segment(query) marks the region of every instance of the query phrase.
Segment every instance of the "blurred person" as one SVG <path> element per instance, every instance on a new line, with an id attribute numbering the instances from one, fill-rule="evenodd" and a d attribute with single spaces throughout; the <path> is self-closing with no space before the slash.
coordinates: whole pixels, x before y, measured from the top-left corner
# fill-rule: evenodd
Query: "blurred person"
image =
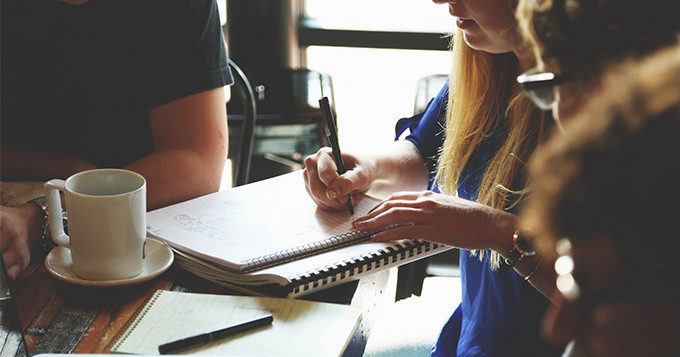
<path id="1" fill-rule="evenodd" d="M 614 0 L 519 0 L 516 15 L 524 38 L 531 44 L 537 60 L 537 66 L 520 79 L 526 81 L 533 79 L 533 90 L 529 91 L 530 98 L 542 108 L 553 110 L 554 117 L 565 124 L 569 118 L 599 87 L 600 77 L 608 67 L 629 56 L 642 57 L 663 47 L 678 43 L 680 24 L 671 3 L 664 0 L 650 0 L 643 6 L 635 2 Z"/>
<path id="2" fill-rule="evenodd" d="M 533 191 L 522 212 L 524 224 L 536 232 L 542 252 L 559 255 L 555 263 L 557 292 L 544 321 L 545 334 L 556 343 L 563 344 L 572 341 L 567 356 L 607 357 L 646 356 L 664 357 L 680 355 L 680 296 L 676 287 L 676 255 L 680 247 L 674 225 L 680 211 L 675 207 L 680 198 L 675 187 L 680 178 L 680 167 L 676 163 L 680 145 L 677 136 L 680 131 L 680 50 L 674 45 L 645 58 L 632 58 L 614 67 L 600 79 L 600 91 L 592 96 L 585 106 L 573 113 L 567 133 L 540 149 L 532 163 Z"/>
<path id="3" fill-rule="evenodd" d="M 596 2 L 585 0 L 560 0 L 556 1 L 534 0 L 519 0 L 516 13 L 522 35 L 532 48 L 537 60 L 537 66 L 517 77 L 525 95 L 543 110 L 552 111 L 559 133 L 552 140 L 559 140 L 569 132 L 565 128 L 586 103 L 601 90 L 602 75 L 624 58 L 643 58 L 656 50 L 669 46 L 678 46 L 678 35 L 680 31 L 680 24 L 672 13 L 669 2 L 654 0 L 645 7 L 640 7 L 630 2 L 605 0 Z M 553 262 L 550 258 L 544 258 L 532 273 L 531 282 L 546 296 L 550 298 L 555 294 Z"/>

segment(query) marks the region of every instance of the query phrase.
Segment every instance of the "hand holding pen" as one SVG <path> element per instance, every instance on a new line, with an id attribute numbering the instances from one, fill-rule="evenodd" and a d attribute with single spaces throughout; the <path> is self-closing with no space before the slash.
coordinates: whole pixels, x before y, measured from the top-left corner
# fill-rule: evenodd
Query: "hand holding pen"
<path id="1" fill-rule="evenodd" d="M 325 131 L 329 142 L 331 146 L 335 162 L 337 166 L 337 173 L 340 175 L 344 174 L 346 171 L 339 145 L 339 142 L 337 134 L 337 130 L 332 112 L 330 108 L 329 102 L 327 97 L 323 97 L 319 101 L 321 112 L 325 122 Z M 347 207 L 350 214 L 354 215 L 354 207 L 351 194 L 348 194 L 347 203 Z"/>

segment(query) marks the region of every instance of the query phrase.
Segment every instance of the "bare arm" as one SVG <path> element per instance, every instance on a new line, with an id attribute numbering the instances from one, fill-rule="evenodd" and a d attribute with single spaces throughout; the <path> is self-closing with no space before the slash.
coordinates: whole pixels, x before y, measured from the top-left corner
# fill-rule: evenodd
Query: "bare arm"
<path id="1" fill-rule="evenodd" d="M 152 109 L 149 114 L 154 144 L 154 152 L 124 167 L 141 174 L 147 179 L 147 206 L 149 210 L 217 191 L 220 183 L 228 149 L 228 135 L 223 88 L 217 88 L 179 99 Z"/>
<path id="2" fill-rule="evenodd" d="M 430 176 L 426 165 L 416 146 L 411 141 L 405 140 L 401 140 L 395 142 L 381 154 L 377 154 L 375 160 L 377 162 L 374 180 L 369 190 L 375 195 L 381 197 L 386 197 L 390 194 L 399 191 L 426 190 L 428 186 Z"/>
<path id="3" fill-rule="evenodd" d="M 216 88 L 176 100 L 152 109 L 149 114 L 154 146 L 154 152 L 126 166 L 125 168 L 140 173 L 146 178 L 148 186 L 147 208 L 152 209 L 216 191 L 219 187 L 228 149 L 228 137 L 223 88 Z M 1 155 L 2 179 L 7 180 L 46 180 L 54 178 L 66 178 L 75 173 L 97 167 L 82 158 L 66 153 L 47 152 L 42 150 L 10 147 L 3 147 Z"/>
<path id="4" fill-rule="evenodd" d="M 476 202 L 449 195 L 426 191 L 418 192 L 397 192 L 371 210 L 366 216 L 357 218 L 353 223 L 355 229 L 372 231 L 396 224 L 401 226 L 373 235 L 373 241 L 391 241 L 411 238 L 432 241 L 468 250 L 493 250 L 506 258 L 513 247 L 512 236 L 520 224 L 519 218 L 513 214 Z M 540 252 L 537 256 L 524 258 L 515 263 L 514 268 L 521 276 L 532 274 L 529 281 L 533 286 L 548 298 L 552 298 L 555 289 L 553 264 L 555 258 Z"/>

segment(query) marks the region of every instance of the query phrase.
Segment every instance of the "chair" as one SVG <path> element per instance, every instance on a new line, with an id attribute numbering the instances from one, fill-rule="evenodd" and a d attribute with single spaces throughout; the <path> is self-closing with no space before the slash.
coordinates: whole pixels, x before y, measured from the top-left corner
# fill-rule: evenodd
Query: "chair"
<path id="1" fill-rule="evenodd" d="M 241 140 L 238 153 L 238 157 L 234 165 L 232 165 L 233 171 L 233 186 L 240 186 L 247 183 L 249 174 L 253 147 L 254 135 L 257 113 L 257 105 L 253 89 L 248 79 L 242 70 L 229 58 L 228 63 L 232 71 L 234 77 L 235 83 L 243 108 L 243 122 L 241 130 Z"/>
<path id="2" fill-rule="evenodd" d="M 421 78 L 418 80 L 414 108 L 414 113 L 420 112 L 426 109 L 427 105 L 431 99 L 437 95 L 450 76 L 447 74 L 433 74 Z"/>
<path id="3" fill-rule="evenodd" d="M 243 65 L 254 91 L 257 108 L 257 124 L 254 134 L 256 138 L 252 146 L 248 182 L 254 182 L 298 170 L 303 167 L 303 161 L 305 157 L 314 153 L 322 146 L 327 145 L 318 103 L 318 99 L 327 95 L 333 104 L 333 90 L 330 75 L 302 68 L 250 69 Z M 235 93 L 228 103 L 230 135 L 229 154 L 232 161 L 238 159 L 241 143 L 241 129 L 245 110 L 241 101 Z"/>

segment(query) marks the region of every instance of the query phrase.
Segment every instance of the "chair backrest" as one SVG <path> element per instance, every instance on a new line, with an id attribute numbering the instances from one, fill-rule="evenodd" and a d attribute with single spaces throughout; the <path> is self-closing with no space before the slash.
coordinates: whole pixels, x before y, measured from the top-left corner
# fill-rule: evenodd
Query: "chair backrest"
<path id="1" fill-rule="evenodd" d="M 414 113 L 418 113 L 424 110 L 431 99 L 436 96 L 448 79 L 449 75 L 445 74 L 433 74 L 420 78 L 417 84 L 417 88 L 414 109 Z"/>
<path id="2" fill-rule="evenodd" d="M 257 110 L 257 105 L 253 89 L 248 79 L 242 70 L 229 58 L 228 62 L 233 74 L 237 90 L 242 103 L 244 113 L 240 146 L 236 163 L 232 165 L 233 174 L 233 186 L 240 186 L 247 183 L 250 168 L 254 137 L 254 130 L 256 122 Z"/>

